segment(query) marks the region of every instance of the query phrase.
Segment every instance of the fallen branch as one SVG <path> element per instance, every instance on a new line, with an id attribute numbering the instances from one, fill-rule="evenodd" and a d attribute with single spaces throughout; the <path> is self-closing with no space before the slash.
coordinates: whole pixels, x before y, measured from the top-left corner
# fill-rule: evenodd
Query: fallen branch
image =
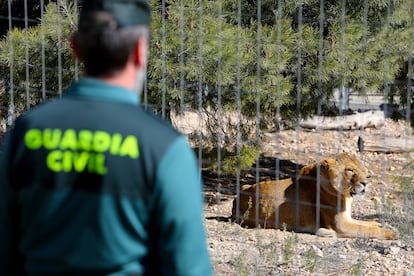
<path id="1" fill-rule="evenodd" d="M 299 126 L 303 128 L 309 129 L 330 130 L 349 130 L 369 128 L 377 128 L 383 125 L 385 120 L 384 113 L 383 111 L 367 111 L 369 112 L 355 113 L 357 114 L 339 116 L 335 117 L 315 116 L 299 122 Z"/>
<path id="2" fill-rule="evenodd" d="M 360 152 L 370 152 L 393 153 L 401 153 L 413 150 L 414 148 L 414 139 L 411 137 L 392 137 L 381 135 L 365 135 L 359 137 L 357 144 L 358 148 Z"/>

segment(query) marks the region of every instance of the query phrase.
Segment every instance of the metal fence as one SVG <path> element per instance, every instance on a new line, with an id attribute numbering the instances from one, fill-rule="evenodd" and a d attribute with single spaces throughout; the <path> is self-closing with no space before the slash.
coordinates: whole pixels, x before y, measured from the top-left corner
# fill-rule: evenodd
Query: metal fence
<path id="1" fill-rule="evenodd" d="M 148 77 L 142 97 L 143 104 L 171 122 L 187 136 L 198 157 L 204 183 L 206 225 L 210 254 L 216 275 L 411 275 L 414 271 L 414 220 L 413 213 L 414 194 L 411 122 L 414 40 L 414 1 L 280 1 L 204 0 L 157 1 L 150 1 L 153 9 Z M 232 220 L 233 199 L 238 207 L 242 186 L 268 180 L 295 179 L 301 167 L 330 157 L 343 151 L 353 154 L 366 166 L 371 177 L 364 196 L 355 198 L 350 216 L 362 220 L 376 220 L 400 233 L 397 241 L 385 241 L 363 237 L 353 238 L 321 237 L 284 228 L 278 229 L 245 228 Z M 0 4 L 1 39 L 0 44 L 0 140 L 15 118 L 39 104 L 62 95 L 68 85 L 82 76 L 82 65 L 72 60 L 69 44 L 70 33 L 74 30 L 81 1 L 52 1 L 2 0 Z M 315 215 L 318 223 L 326 219 Z M 256 188 L 254 196 L 262 192 Z"/>

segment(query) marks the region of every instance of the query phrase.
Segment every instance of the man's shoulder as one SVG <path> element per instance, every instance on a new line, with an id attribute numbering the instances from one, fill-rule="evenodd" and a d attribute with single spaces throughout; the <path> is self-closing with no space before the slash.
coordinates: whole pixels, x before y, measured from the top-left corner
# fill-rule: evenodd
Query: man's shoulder
<path id="1" fill-rule="evenodd" d="M 22 113 L 18 116 L 16 118 L 13 124 L 13 128 L 16 128 L 27 127 L 36 121 L 45 122 L 55 117 L 51 115 L 51 110 L 55 109 L 59 109 L 56 105 L 58 100 L 60 99 L 53 99 L 39 104 L 33 107 L 29 110 L 27 110 Z"/>
<path id="2" fill-rule="evenodd" d="M 161 132 L 166 134 L 168 135 L 177 136 L 181 136 L 182 134 L 180 131 L 175 128 L 170 120 L 162 118 L 161 116 L 157 114 L 153 111 L 149 109 L 143 109 L 144 114 L 145 114 L 143 119 L 147 122 L 148 126 L 147 130 L 151 130 L 157 132 L 157 133 Z"/>
<path id="3" fill-rule="evenodd" d="M 46 101 L 39 104 L 26 111 L 19 116 L 16 120 L 16 122 L 17 122 L 21 120 L 27 120 L 32 118 L 46 116 L 46 117 L 50 117 L 50 112 L 53 110 L 60 110 L 62 109 L 58 106 L 61 106 L 62 99 L 58 98 L 47 100 Z"/>

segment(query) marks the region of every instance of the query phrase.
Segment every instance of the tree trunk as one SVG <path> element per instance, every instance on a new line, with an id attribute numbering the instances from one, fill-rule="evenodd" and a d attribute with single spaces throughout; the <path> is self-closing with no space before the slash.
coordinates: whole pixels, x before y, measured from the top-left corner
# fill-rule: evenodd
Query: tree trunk
<path id="1" fill-rule="evenodd" d="M 330 130 L 349 130 L 369 128 L 377 128 L 383 125 L 385 120 L 384 113 L 383 111 L 367 111 L 369 112 L 358 113 L 350 115 L 339 116 L 335 117 L 313 116 L 305 120 L 300 121 L 299 124 L 300 127 L 309 129 Z"/>
<path id="2" fill-rule="evenodd" d="M 358 148 L 360 152 L 366 151 L 370 152 L 393 153 L 401 153 L 413 150 L 414 148 L 414 139 L 411 137 L 392 137 L 381 135 L 365 135 L 359 137 L 357 144 Z"/>

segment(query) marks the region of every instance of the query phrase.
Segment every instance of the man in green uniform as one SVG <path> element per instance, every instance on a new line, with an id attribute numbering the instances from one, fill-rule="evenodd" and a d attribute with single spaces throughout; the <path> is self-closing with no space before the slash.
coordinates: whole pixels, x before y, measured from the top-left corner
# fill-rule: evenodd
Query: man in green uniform
<path id="1" fill-rule="evenodd" d="M 144 111 L 140 105 L 138 92 L 142 87 L 147 59 L 148 25 L 150 21 L 150 12 L 146 0 L 85 1 L 81 11 L 78 30 L 73 36 L 72 45 L 75 56 L 85 65 L 85 77 L 71 86 L 62 98 L 43 104 L 17 119 L 5 142 L 0 167 L 0 275 L 119 275 L 211 275 L 211 270 L 202 218 L 202 199 L 200 174 L 193 154 L 184 137 L 168 124 Z"/>

